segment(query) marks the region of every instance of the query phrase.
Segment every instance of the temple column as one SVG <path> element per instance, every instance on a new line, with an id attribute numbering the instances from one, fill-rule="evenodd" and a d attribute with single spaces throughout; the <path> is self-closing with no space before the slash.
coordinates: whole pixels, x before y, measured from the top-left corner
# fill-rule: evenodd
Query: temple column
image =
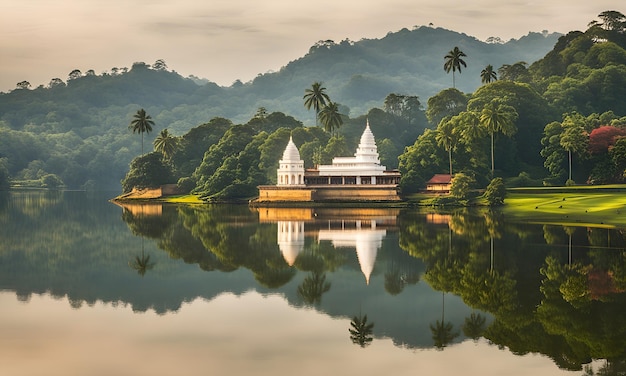
<path id="1" fill-rule="evenodd" d="M 359 185 L 361 184 L 361 178 L 362 177 L 358 176 L 356 178 L 356 184 Z"/>
<path id="2" fill-rule="evenodd" d="M 375 185 L 376 183 L 377 185 L 376 180 L 376 176 L 372 176 L 371 179 L 371 184 Z"/>

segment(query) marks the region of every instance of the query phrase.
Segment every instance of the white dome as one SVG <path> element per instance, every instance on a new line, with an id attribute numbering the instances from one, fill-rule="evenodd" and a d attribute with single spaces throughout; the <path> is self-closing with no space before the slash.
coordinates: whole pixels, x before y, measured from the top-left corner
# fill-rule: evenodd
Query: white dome
<path id="1" fill-rule="evenodd" d="M 297 162 L 301 160 L 300 155 L 298 149 L 295 144 L 294 145 L 291 135 L 290 138 L 282 157 L 282 161 L 285 162 Z"/>

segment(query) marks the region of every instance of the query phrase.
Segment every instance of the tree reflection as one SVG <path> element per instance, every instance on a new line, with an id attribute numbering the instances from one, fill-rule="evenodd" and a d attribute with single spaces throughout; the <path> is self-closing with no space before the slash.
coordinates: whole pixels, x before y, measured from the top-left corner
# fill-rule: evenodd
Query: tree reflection
<path id="1" fill-rule="evenodd" d="M 459 332 L 453 332 L 454 328 L 452 322 L 445 322 L 445 293 L 442 293 L 442 312 L 441 321 L 437 320 L 434 325 L 430 323 L 430 328 L 434 345 L 438 350 L 442 350 L 449 344 L 457 337 L 459 336 Z"/>
<path id="2" fill-rule="evenodd" d="M 142 236 L 142 246 L 141 255 L 136 256 L 133 260 L 129 262 L 129 266 L 133 269 L 138 272 L 138 273 L 142 278 L 146 273 L 146 272 L 154 267 L 155 263 L 150 261 L 150 254 L 146 255 L 144 249 L 144 239 Z"/>
<path id="3" fill-rule="evenodd" d="M 328 292 L 331 287 L 331 283 L 326 281 L 326 275 L 318 272 L 313 272 L 305 278 L 303 282 L 299 285 L 297 290 L 298 296 L 302 298 L 306 304 L 320 304 L 323 293 Z"/>
<path id="4" fill-rule="evenodd" d="M 412 285 L 418 283 L 420 279 L 420 275 L 412 270 L 405 270 L 408 268 L 405 267 L 401 269 L 392 260 L 391 264 L 384 276 L 384 288 L 389 294 L 394 296 L 400 294 L 404 290 L 405 286 L 410 284 Z"/>
<path id="5" fill-rule="evenodd" d="M 350 324 L 352 328 L 349 328 L 350 338 L 353 343 L 358 345 L 363 348 L 367 347 L 372 343 L 373 339 L 372 335 L 373 331 L 374 323 L 367 323 L 367 315 L 360 316 L 354 316 Z"/>
<path id="6" fill-rule="evenodd" d="M 478 313 L 472 312 L 470 316 L 466 317 L 463 325 L 462 330 L 465 336 L 475 341 L 479 339 L 482 335 L 485 330 L 486 318 L 482 315 Z"/>

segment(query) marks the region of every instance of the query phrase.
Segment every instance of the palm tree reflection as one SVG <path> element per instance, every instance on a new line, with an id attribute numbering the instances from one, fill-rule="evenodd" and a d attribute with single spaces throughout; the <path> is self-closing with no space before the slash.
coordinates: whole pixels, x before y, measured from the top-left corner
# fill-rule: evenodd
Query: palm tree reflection
<path id="1" fill-rule="evenodd" d="M 150 261 L 150 255 L 146 255 L 144 249 L 144 239 L 142 236 L 142 248 L 140 256 L 136 256 L 133 260 L 129 261 L 129 266 L 133 269 L 137 271 L 139 275 L 144 276 L 148 270 L 150 270 L 154 267 L 155 263 Z"/>
<path id="2" fill-rule="evenodd" d="M 324 293 L 330 290 L 331 284 L 330 282 L 326 282 L 326 277 L 325 273 L 320 273 L 316 271 L 305 278 L 301 285 L 298 286 L 297 292 L 300 297 L 308 304 L 320 304 L 323 293 Z"/>
<path id="3" fill-rule="evenodd" d="M 350 338 L 353 344 L 357 344 L 361 347 L 364 348 L 371 344 L 373 340 L 373 336 L 372 335 L 373 331 L 374 323 L 367 323 L 367 315 L 360 316 L 354 316 L 351 322 L 351 328 L 349 328 Z"/>
<path id="4" fill-rule="evenodd" d="M 450 322 L 445 322 L 445 293 L 442 292 L 442 314 L 441 321 L 437 320 L 435 324 L 430 324 L 430 329 L 432 333 L 432 338 L 434 342 L 434 346 L 439 350 L 442 350 L 457 337 L 459 336 L 459 332 L 453 332 L 453 324 Z"/>

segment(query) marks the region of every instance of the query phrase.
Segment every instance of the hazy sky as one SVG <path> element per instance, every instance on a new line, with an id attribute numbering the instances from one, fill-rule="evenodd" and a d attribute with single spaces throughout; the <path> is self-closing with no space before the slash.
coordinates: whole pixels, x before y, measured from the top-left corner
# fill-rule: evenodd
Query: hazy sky
<path id="1" fill-rule="evenodd" d="M 276 70 L 305 54 L 316 41 L 330 39 L 340 41 L 347 38 L 356 41 L 365 38 L 382 38 L 389 32 L 428 24 L 468 34 L 482 40 L 494 35 L 506 40 L 521 37 L 531 31 L 565 32 L 584 29 L 603 10 L 616 10 L 615 0 L 463 0 L 319 0 L 315 2 L 283 0 L 0 0 L 0 92 L 14 89 L 18 81 L 29 81 L 33 88 L 56 77 L 66 80 L 70 70 L 79 69 L 84 72 L 92 68 L 98 75 L 115 67 L 130 67 L 135 61 L 150 63 L 163 58 L 170 68 L 185 76 L 192 74 L 227 86 L 237 79 L 248 81 L 260 73 Z"/>

